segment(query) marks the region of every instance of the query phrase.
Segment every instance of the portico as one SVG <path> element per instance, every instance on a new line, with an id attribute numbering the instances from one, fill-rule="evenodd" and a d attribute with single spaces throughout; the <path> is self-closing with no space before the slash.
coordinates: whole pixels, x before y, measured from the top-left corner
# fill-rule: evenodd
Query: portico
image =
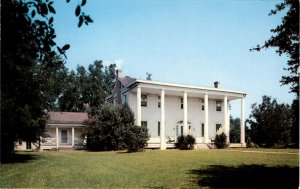
<path id="1" fill-rule="evenodd" d="M 191 134 L 198 138 L 198 142 L 206 144 L 212 142 L 213 135 L 212 128 L 216 122 L 211 120 L 214 117 L 218 117 L 218 122 L 221 126 L 221 130 L 227 135 L 227 142 L 229 143 L 230 122 L 229 117 L 230 115 L 228 105 L 229 101 L 240 99 L 241 101 L 241 132 L 240 145 L 245 147 L 245 99 L 246 93 L 236 91 L 232 91 L 216 88 L 212 88 L 200 87 L 176 84 L 172 84 L 141 80 L 137 80 L 136 85 L 130 91 L 136 94 L 136 124 L 141 125 L 142 120 L 150 119 L 148 115 L 144 116 L 142 112 L 146 114 L 153 111 L 152 107 L 145 107 L 141 106 L 142 95 L 147 96 L 147 95 L 154 96 L 160 96 L 160 125 L 159 148 L 163 150 L 167 147 L 165 130 L 173 124 L 166 120 L 166 112 L 170 113 L 173 111 L 174 105 L 166 105 L 165 98 L 181 98 L 182 106 L 181 116 L 178 115 L 178 111 L 170 115 L 181 117 L 183 118 L 183 135 L 187 135 L 189 132 L 188 125 L 188 121 L 192 120 L 192 129 Z M 195 109 L 193 102 L 195 101 L 204 101 L 204 111 L 198 111 L 198 115 L 195 115 L 195 112 L 191 112 Z M 201 136 L 194 131 L 195 123 L 203 121 L 204 128 Z M 215 111 L 213 103 L 216 103 L 216 109 Z M 223 104 L 219 108 L 217 103 Z M 147 103 L 151 103 L 149 99 Z M 198 107 L 200 110 L 201 106 Z M 143 112 L 142 109 L 145 109 Z"/>

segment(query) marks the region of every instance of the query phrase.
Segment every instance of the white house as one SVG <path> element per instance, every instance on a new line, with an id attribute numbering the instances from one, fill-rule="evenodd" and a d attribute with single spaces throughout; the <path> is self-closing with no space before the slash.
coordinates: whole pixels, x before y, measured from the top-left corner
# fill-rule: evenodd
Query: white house
<path id="1" fill-rule="evenodd" d="M 229 103 L 233 100 L 241 100 L 241 136 L 240 143 L 233 146 L 245 147 L 245 101 L 246 93 L 244 92 L 223 89 L 219 88 L 219 82 L 215 82 L 215 87 L 203 87 L 190 85 L 170 83 L 147 80 L 141 80 L 129 77 L 122 77 L 122 71 L 117 69 L 117 76 L 115 86 L 112 95 L 107 98 L 107 101 L 111 103 L 119 103 L 126 104 L 131 108 L 134 113 L 136 121 L 136 125 L 145 125 L 149 130 L 150 138 L 148 142 L 148 147 L 153 148 L 159 148 L 163 150 L 167 148 L 174 147 L 177 136 L 190 134 L 196 138 L 196 147 L 206 146 L 212 142 L 218 132 L 223 132 L 229 137 L 229 118 L 230 114 L 229 109 Z"/>
<path id="2" fill-rule="evenodd" d="M 84 142 L 81 136 L 81 129 L 86 126 L 82 124 L 88 117 L 87 113 L 79 112 L 48 112 L 49 118 L 46 126 L 46 130 L 44 138 L 41 138 L 40 150 L 61 149 L 80 149 L 84 148 Z M 20 142 L 15 143 L 15 150 L 30 150 L 36 147 L 38 145 L 30 142 L 18 141 Z"/>

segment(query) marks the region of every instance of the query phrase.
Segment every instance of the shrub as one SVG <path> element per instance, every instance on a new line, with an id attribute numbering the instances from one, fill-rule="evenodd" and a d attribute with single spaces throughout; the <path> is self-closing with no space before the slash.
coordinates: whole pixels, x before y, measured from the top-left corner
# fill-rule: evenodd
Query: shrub
<path id="1" fill-rule="evenodd" d="M 128 106 L 126 106 L 115 104 L 110 104 L 102 107 L 98 115 L 89 118 L 85 123 L 87 125 L 86 129 L 82 133 L 82 137 L 87 136 L 87 149 L 96 151 L 100 150 L 103 151 L 116 150 L 120 150 L 128 148 L 128 151 L 132 152 L 136 151 L 140 151 L 144 148 L 146 143 L 149 138 L 147 133 L 147 129 L 139 129 L 134 126 L 134 115 Z"/>
<path id="2" fill-rule="evenodd" d="M 178 136 L 176 146 L 176 148 L 183 150 L 190 150 L 194 148 L 195 140 L 195 138 L 193 136 L 189 135 L 185 136 L 181 135 L 182 136 Z"/>
<path id="3" fill-rule="evenodd" d="M 147 142 L 149 139 L 148 130 L 147 128 L 142 126 L 142 127 L 134 125 L 135 126 L 130 126 L 129 129 L 126 130 L 125 139 L 124 141 L 126 145 L 128 152 L 136 152 L 143 151 L 147 144 Z"/>
<path id="4" fill-rule="evenodd" d="M 217 148 L 226 148 L 227 146 L 227 137 L 225 133 L 223 131 L 222 133 L 218 135 L 218 134 L 216 135 L 215 140 L 215 144 Z"/>

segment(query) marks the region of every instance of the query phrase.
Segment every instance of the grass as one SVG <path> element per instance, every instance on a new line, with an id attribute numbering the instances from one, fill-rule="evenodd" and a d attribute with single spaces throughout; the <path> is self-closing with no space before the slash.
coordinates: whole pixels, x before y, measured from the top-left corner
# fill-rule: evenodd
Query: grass
<path id="1" fill-rule="evenodd" d="M 237 148 L 236 151 L 217 150 L 189 151 L 168 150 L 164 151 L 154 150 L 148 150 L 143 153 L 101 152 L 72 151 L 56 152 L 29 152 L 18 153 L 15 159 L 12 159 L 10 163 L 0 164 L 0 188 L 32 187 L 37 188 L 51 187 L 58 188 L 154 188 L 187 188 L 208 187 L 255 188 L 259 187 L 278 188 L 298 188 L 299 182 L 299 150 L 287 150 L 279 149 L 282 154 L 256 153 L 247 153 L 239 152 Z M 284 154 L 284 152 L 292 152 L 296 154 Z"/>

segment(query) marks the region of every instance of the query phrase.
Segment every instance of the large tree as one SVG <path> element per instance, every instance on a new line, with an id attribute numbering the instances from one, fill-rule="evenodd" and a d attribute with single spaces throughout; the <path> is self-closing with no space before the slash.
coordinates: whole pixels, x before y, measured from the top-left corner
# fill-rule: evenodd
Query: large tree
<path id="1" fill-rule="evenodd" d="M 116 65 L 112 64 L 108 66 L 103 66 L 102 61 L 98 60 L 93 63 L 89 65 L 87 70 L 82 66 L 78 66 L 76 73 L 72 70 L 67 77 L 68 78 L 63 88 L 63 91 L 61 95 L 58 99 L 58 109 L 62 111 L 80 112 L 85 111 L 92 115 L 96 114 L 105 103 L 105 99 L 112 91 L 114 85 L 115 77 L 115 71 Z"/>
<path id="2" fill-rule="evenodd" d="M 283 54 L 288 55 L 287 68 L 284 69 L 289 71 L 289 75 L 285 76 L 282 76 L 281 83 L 284 85 L 290 85 L 290 91 L 297 94 L 299 97 L 299 0 L 284 0 L 284 2 L 277 4 L 275 9 L 270 11 L 269 15 L 274 15 L 281 11 L 287 11 L 285 16 L 282 17 L 282 21 L 280 25 L 270 31 L 274 34 L 261 46 L 258 44 L 256 48 L 250 49 L 253 50 L 259 51 L 263 49 L 267 49 L 271 47 L 276 48 L 276 52 L 281 56 Z"/>
<path id="3" fill-rule="evenodd" d="M 276 99 L 271 100 L 271 97 L 263 96 L 261 104 L 253 104 L 251 113 L 248 122 L 251 127 L 251 140 L 257 144 L 261 146 L 265 146 L 267 147 L 275 145 L 289 145 L 292 141 L 291 131 L 292 127 L 293 119 L 292 114 L 292 110 L 290 106 L 286 104 L 278 104 Z"/>
<path id="4" fill-rule="evenodd" d="M 54 1 L 44 0 L 9 0 L 1 2 L 2 20 L 2 33 L 1 72 L 1 157 L 8 157 L 6 156 L 14 151 L 14 142 L 19 139 L 31 142 L 37 141 L 44 131 L 47 118 L 45 109 L 51 108 L 56 103 L 53 101 L 60 92 L 56 80 L 63 78 L 66 72 L 60 55 L 64 55 L 70 46 L 68 44 L 61 47 L 56 46 L 55 39 L 56 35 L 53 25 L 54 20 L 52 16 L 56 12 L 53 6 Z M 87 24 L 92 21 L 88 15 L 81 11 L 81 7 L 85 5 L 86 1 L 84 0 L 77 7 L 75 13 L 79 20 L 79 28 L 83 23 Z"/>

